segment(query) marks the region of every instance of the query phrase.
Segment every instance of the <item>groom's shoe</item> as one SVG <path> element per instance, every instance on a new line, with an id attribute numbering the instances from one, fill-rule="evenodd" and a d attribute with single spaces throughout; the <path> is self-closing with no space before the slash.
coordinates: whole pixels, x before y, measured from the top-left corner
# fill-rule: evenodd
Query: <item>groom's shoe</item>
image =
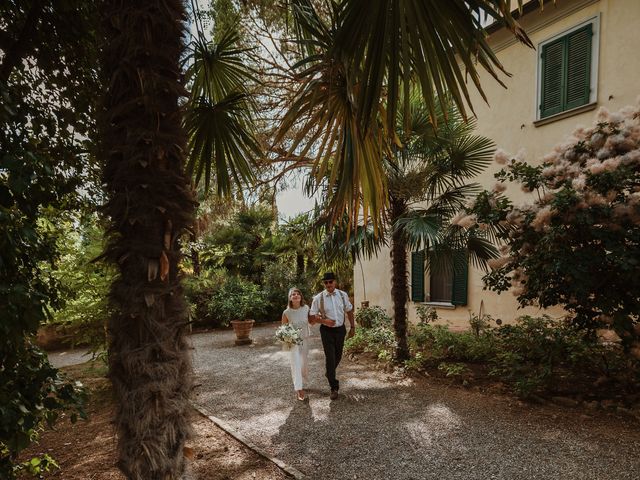
<path id="1" fill-rule="evenodd" d="M 330 395 L 330 399 L 333 400 L 337 400 L 338 398 L 338 390 L 334 389 L 332 389 Z"/>

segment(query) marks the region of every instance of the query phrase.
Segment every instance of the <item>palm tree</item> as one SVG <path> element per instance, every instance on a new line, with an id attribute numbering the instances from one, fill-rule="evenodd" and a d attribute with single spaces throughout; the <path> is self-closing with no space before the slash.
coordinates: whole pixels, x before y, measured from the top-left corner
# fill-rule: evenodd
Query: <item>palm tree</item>
<path id="1" fill-rule="evenodd" d="M 115 422 L 118 432 L 118 466 L 129 479 L 178 479 L 184 468 L 183 446 L 190 434 L 189 413 L 189 397 L 192 386 L 192 370 L 184 335 L 187 318 L 178 271 L 180 256 L 179 239 L 192 223 L 195 204 L 184 168 L 186 141 L 179 100 L 182 95 L 180 60 L 184 50 L 183 40 L 185 11 L 181 0 L 105 0 L 100 8 L 104 40 L 101 59 L 104 83 L 107 87 L 100 119 L 101 153 L 104 163 L 103 177 L 108 198 L 104 209 L 110 220 L 105 256 L 118 268 L 119 274 L 111 287 L 111 302 L 117 311 L 109 321 L 109 372 L 117 403 Z"/>
<path id="2" fill-rule="evenodd" d="M 300 79 L 297 95 L 284 118 L 276 142 L 284 139 L 289 132 L 295 131 L 294 140 L 288 147 L 290 151 L 299 150 L 302 157 L 311 151 L 316 159 L 311 173 L 319 182 L 328 181 L 333 195 L 328 205 L 335 224 L 346 211 L 351 225 L 357 225 L 359 216 L 370 217 L 376 230 L 382 225 L 382 213 L 388 205 L 386 171 L 381 160 L 397 140 L 394 136 L 396 113 L 401 103 L 403 112 L 408 112 L 411 85 L 417 83 L 430 117 L 434 122 L 437 117 L 436 108 L 448 94 L 465 119 L 467 107 L 471 107 L 465 79 L 469 78 L 484 97 L 479 79 L 478 64 L 499 82 L 499 72 L 506 73 L 487 42 L 482 20 L 486 17 L 503 24 L 521 41 L 530 46 L 531 42 L 511 15 L 511 0 L 455 0 L 444 2 L 437 0 L 382 0 L 374 2 L 367 0 L 329 1 L 329 18 L 319 13 L 311 0 L 287 0 L 292 8 L 300 50 L 300 61 L 294 66 Z"/>
<path id="3" fill-rule="evenodd" d="M 472 134 L 476 122 L 463 120 L 453 105 L 446 104 L 446 111 L 436 107 L 437 122 L 431 121 L 427 108 L 415 94 L 410 100 L 408 112 L 398 114 L 397 131 L 401 146 L 394 149 L 394 160 L 388 163 L 388 206 L 385 217 L 390 233 L 392 268 L 392 295 L 394 326 L 397 346 L 396 359 L 400 361 L 410 358 L 407 340 L 407 304 L 408 300 L 407 265 L 408 249 L 421 247 L 430 253 L 428 264 L 433 272 L 465 268 L 468 254 L 476 265 L 484 267 L 487 260 L 498 255 L 486 232 L 475 229 L 467 229 L 451 224 L 451 219 L 464 209 L 465 203 L 473 193 L 479 191 L 479 185 L 468 182 L 488 165 L 492 158 L 493 144 L 490 139 Z M 455 255 L 460 251 L 466 255 Z"/>
<path id="4" fill-rule="evenodd" d="M 192 221 L 194 204 L 183 165 L 187 142 L 178 101 L 183 91 L 179 81 L 185 12 L 181 0 L 102 0 L 102 22 L 105 40 L 101 56 L 106 94 L 100 121 L 105 186 L 109 201 L 104 209 L 112 221 L 106 255 L 121 272 L 112 286 L 111 299 L 118 313 L 110 320 L 110 372 L 118 405 L 116 414 L 119 466 L 128 478 L 178 478 L 183 469 L 182 445 L 189 434 L 187 415 L 191 371 L 183 335 L 186 316 L 178 273 L 179 238 Z M 462 68 L 480 90 L 477 63 L 496 77 L 502 68 L 485 40 L 485 34 L 476 12 L 483 12 L 509 27 L 521 41 L 529 42 L 510 14 L 511 0 L 432 0 L 330 1 L 332 25 L 325 24 L 312 8 L 311 0 L 289 0 L 299 27 L 304 58 L 297 65 L 302 84 L 299 93 L 283 123 L 283 133 L 296 125 L 301 127 L 290 149 L 303 145 L 317 155 L 313 175 L 319 180 L 327 177 L 333 194 L 330 205 L 334 221 L 346 215 L 353 225 L 362 211 L 378 228 L 389 197 L 381 157 L 388 156 L 400 93 L 407 92 L 412 81 L 417 78 L 428 110 L 434 113 L 438 98 L 447 89 L 462 112 L 469 101 Z M 186 122 L 193 158 L 191 169 L 197 176 L 210 178 L 214 162 L 218 192 L 226 193 L 231 179 L 243 182 L 252 174 L 240 158 L 258 153 L 253 140 L 241 133 L 248 120 L 243 110 L 246 94 L 237 90 L 214 98 L 214 89 L 205 86 Z M 209 84 L 210 75 L 205 75 L 202 84 Z M 388 109 L 382 109 L 384 95 Z"/>
<path id="5" fill-rule="evenodd" d="M 388 205 L 383 214 L 384 223 L 377 235 L 371 223 L 350 228 L 346 217 L 341 224 L 329 229 L 330 217 L 325 217 L 320 223 L 324 241 L 320 244 L 323 257 L 336 264 L 346 261 L 371 258 L 379 254 L 381 246 L 389 244 L 391 248 L 392 270 L 391 276 L 394 328 L 397 343 L 395 358 L 399 362 L 409 358 L 407 338 L 407 315 L 408 289 L 407 254 L 409 249 L 422 248 L 429 252 L 429 264 L 433 272 L 464 268 L 468 255 L 476 266 L 485 267 L 485 261 L 498 255 L 491 241 L 496 241 L 491 232 L 464 228 L 451 224 L 451 220 L 462 211 L 468 198 L 480 189 L 478 184 L 468 182 L 489 164 L 493 151 L 492 140 L 472 134 L 476 122 L 465 122 L 452 104 L 448 103 L 446 111 L 436 106 L 436 122 L 431 121 L 427 107 L 416 94 L 411 97 L 407 114 L 398 111 L 396 133 L 399 141 L 390 158 L 383 163 L 388 181 Z M 455 253 L 465 252 L 464 257 Z"/>

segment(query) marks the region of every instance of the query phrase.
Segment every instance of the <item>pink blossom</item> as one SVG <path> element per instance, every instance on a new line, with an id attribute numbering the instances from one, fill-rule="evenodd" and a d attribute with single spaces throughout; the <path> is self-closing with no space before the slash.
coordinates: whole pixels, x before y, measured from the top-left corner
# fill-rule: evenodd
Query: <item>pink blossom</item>
<path id="1" fill-rule="evenodd" d="M 601 173 L 605 171 L 605 167 L 604 167 L 603 163 L 599 162 L 591 164 L 588 168 L 588 170 L 591 174 L 596 175 Z"/>
<path id="2" fill-rule="evenodd" d="M 501 193 L 505 191 L 507 187 L 506 186 L 505 184 L 501 182 L 497 182 L 493 187 L 492 191 L 495 193 Z"/>
<path id="3" fill-rule="evenodd" d="M 496 270 L 502 267 L 508 263 L 511 259 L 511 257 L 501 257 L 497 258 L 488 259 L 487 264 L 492 270 Z"/>
<path id="4" fill-rule="evenodd" d="M 584 175 L 577 176 L 579 177 L 573 179 L 572 184 L 573 188 L 576 190 L 580 191 L 584 189 L 586 185 L 586 179 Z"/>
<path id="5" fill-rule="evenodd" d="M 536 231 L 540 231 L 544 226 L 548 225 L 551 219 L 553 214 L 551 206 L 547 205 L 539 210 L 534 219 L 531 223 L 531 225 Z"/>
<path id="6" fill-rule="evenodd" d="M 510 155 L 505 151 L 501 149 L 497 149 L 494 154 L 494 161 L 499 164 L 503 165 L 507 163 L 510 159 Z"/>
<path id="7" fill-rule="evenodd" d="M 476 224 L 477 218 L 475 214 L 471 214 L 466 216 L 459 220 L 460 221 L 456 224 L 463 228 L 469 228 Z"/>
<path id="8" fill-rule="evenodd" d="M 467 215 L 466 212 L 462 211 L 455 216 L 451 219 L 451 224 L 454 225 L 459 225 L 459 222 Z"/>

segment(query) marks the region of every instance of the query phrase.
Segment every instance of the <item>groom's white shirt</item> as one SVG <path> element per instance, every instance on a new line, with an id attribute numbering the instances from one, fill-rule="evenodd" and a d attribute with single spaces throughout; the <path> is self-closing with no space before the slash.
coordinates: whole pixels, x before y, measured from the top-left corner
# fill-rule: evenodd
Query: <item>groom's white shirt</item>
<path id="1" fill-rule="evenodd" d="M 326 318 L 336 321 L 335 328 L 344 325 L 345 313 L 353 310 L 353 307 L 346 292 L 336 289 L 330 295 L 326 289 L 313 297 L 310 313 L 312 315 L 318 315 L 320 310 L 320 300 L 321 296 L 324 296 L 324 308 Z"/>

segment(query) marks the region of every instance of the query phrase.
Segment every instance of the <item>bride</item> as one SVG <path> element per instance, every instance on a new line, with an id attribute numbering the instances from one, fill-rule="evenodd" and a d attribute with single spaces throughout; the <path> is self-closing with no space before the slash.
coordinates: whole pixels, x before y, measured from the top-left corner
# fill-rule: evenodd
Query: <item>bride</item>
<path id="1" fill-rule="evenodd" d="M 309 307 L 306 303 L 301 291 L 296 287 L 289 289 L 288 298 L 288 308 L 283 312 L 282 319 L 282 324 L 290 324 L 294 327 L 300 330 L 303 341 L 302 345 L 293 345 L 290 350 L 291 372 L 295 391 L 297 395 L 297 399 L 301 401 L 305 400 L 304 384 L 307 380 L 308 372 L 308 359 L 310 328 Z"/>

